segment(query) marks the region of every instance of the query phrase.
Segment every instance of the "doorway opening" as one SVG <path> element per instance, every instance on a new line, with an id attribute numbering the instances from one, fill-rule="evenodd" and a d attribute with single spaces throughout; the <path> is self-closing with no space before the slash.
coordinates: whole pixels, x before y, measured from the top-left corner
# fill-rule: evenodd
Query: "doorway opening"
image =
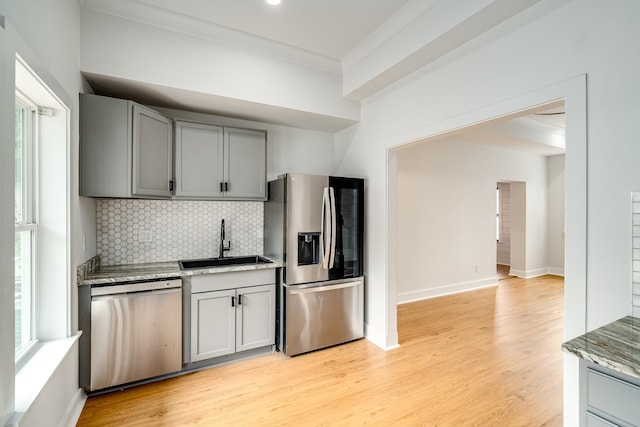
<path id="1" fill-rule="evenodd" d="M 562 158 L 564 169 L 565 192 L 572 196 L 564 199 L 566 221 L 561 234 L 563 242 L 566 236 L 566 254 L 564 272 L 564 337 L 568 338 L 586 333 L 587 245 L 587 139 L 586 75 L 581 75 L 551 85 L 523 92 L 519 95 L 425 126 L 395 141 L 395 145 L 389 145 L 387 151 L 388 217 L 388 262 L 387 279 L 388 322 L 391 329 L 397 322 L 397 304 L 407 302 L 406 296 L 400 293 L 400 255 L 397 250 L 400 246 L 399 229 L 401 208 L 398 203 L 400 189 L 398 171 L 398 157 L 403 149 L 426 142 L 433 142 L 474 128 L 478 125 L 507 119 L 530 113 L 535 109 L 549 107 L 556 102 L 564 103 L 567 120 L 566 159 Z M 578 362 L 564 358 L 564 412 L 572 413 L 577 412 L 578 402 L 574 392 L 578 387 Z M 494 240 L 493 216 L 488 225 Z M 391 349 L 398 338 L 388 342 Z M 495 186 L 490 186 L 489 191 L 495 191 Z M 490 251 L 495 254 L 495 247 Z"/>

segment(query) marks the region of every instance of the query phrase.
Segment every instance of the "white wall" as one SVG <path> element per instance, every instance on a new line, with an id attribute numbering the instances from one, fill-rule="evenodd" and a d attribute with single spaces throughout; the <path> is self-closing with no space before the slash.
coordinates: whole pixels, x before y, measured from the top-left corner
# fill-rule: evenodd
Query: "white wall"
<path id="1" fill-rule="evenodd" d="M 404 302 L 496 284 L 495 218 L 496 204 L 496 181 L 521 181 L 526 183 L 526 222 L 531 224 L 527 231 L 527 242 L 531 242 L 531 248 L 525 252 L 525 274 L 546 269 L 546 157 L 509 150 L 503 150 L 457 140 L 454 137 L 421 143 L 398 151 L 398 215 L 398 269 L 397 282 L 398 302 Z"/>
<path id="2" fill-rule="evenodd" d="M 13 124 L 14 62 L 16 52 L 25 60 L 71 111 L 69 130 L 71 137 L 70 151 L 64 160 L 71 166 L 66 184 L 71 195 L 69 202 L 60 199 L 59 203 L 69 203 L 69 217 L 64 220 L 71 224 L 71 241 L 67 243 L 68 253 L 64 258 L 68 264 L 66 278 L 67 284 L 66 293 L 61 299 L 71 307 L 66 320 L 67 335 L 77 328 L 77 298 L 75 282 L 75 266 L 83 260 L 81 240 L 82 232 L 87 217 L 82 214 L 77 190 L 78 116 L 78 93 L 81 86 L 79 70 L 79 47 L 80 33 L 79 6 L 76 0 L 27 0 L 0 2 L 0 14 L 6 17 L 6 27 L 0 36 L 1 95 L 0 118 L 2 132 L 0 136 L 0 150 L 3 154 L 2 181 L 0 192 L 2 200 L 0 231 L 1 250 L 0 289 L 13 289 L 13 254 L 13 164 Z M 66 363 L 78 358 L 75 345 L 63 364 L 47 384 L 31 409 L 35 413 L 50 414 L 49 422 L 57 425 L 68 421 L 61 418 L 69 415 L 68 409 L 78 403 L 77 384 L 78 368 L 77 363 Z M 3 314 L 0 331 L 0 413 L 4 422 L 12 416 L 14 405 L 14 392 L 13 309 L 13 292 L 0 294 L 0 310 Z M 69 387 L 68 379 L 73 379 L 76 387 Z M 31 423 L 25 418 L 23 425 L 37 425 Z"/>
<path id="3" fill-rule="evenodd" d="M 548 245 L 547 254 L 550 273 L 560 275 L 564 275 L 564 253 L 565 249 L 564 226 L 564 221 L 565 211 L 564 204 L 565 200 L 564 181 L 564 167 L 565 155 L 557 155 L 547 157 L 548 204 L 549 219 L 548 224 Z"/>
<path id="4" fill-rule="evenodd" d="M 360 118 L 359 104 L 342 98 L 342 79 L 340 75 L 297 64 L 289 60 L 282 60 L 273 55 L 265 48 L 265 52 L 251 51 L 234 46 L 225 40 L 216 40 L 196 34 L 198 30 L 194 28 L 190 34 L 164 29 L 90 10 L 82 9 L 82 71 L 171 88 L 183 89 L 198 94 L 210 94 L 218 97 L 229 106 L 237 101 L 283 108 L 281 115 L 286 114 L 286 110 L 295 110 L 317 115 L 319 120 L 324 116 L 339 118 L 352 123 Z"/>
<path id="5" fill-rule="evenodd" d="M 640 188 L 640 174 L 636 164 L 640 154 L 640 145 L 636 143 L 639 131 L 640 97 L 640 58 L 635 53 L 636 47 L 627 41 L 640 39 L 640 30 L 635 17 L 640 16 L 640 3 L 633 0 L 619 0 L 605 3 L 595 0 L 581 0 L 569 2 L 544 1 L 478 40 L 445 57 L 394 87 L 367 100 L 362 107 L 362 123 L 336 135 L 336 152 L 339 172 L 358 169 L 369 181 L 368 215 L 367 232 L 379 234 L 368 247 L 367 260 L 370 275 L 367 308 L 369 319 L 385 318 L 369 322 L 369 328 L 375 328 L 377 336 L 387 332 L 385 323 L 390 320 L 386 289 L 395 287 L 395 283 L 387 278 L 386 242 L 393 237 L 394 229 L 387 231 L 387 211 L 385 203 L 388 198 L 386 148 L 483 119 L 479 112 L 505 114 L 503 107 L 524 108 L 519 102 L 549 93 L 550 100 L 567 96 L 566 213 L 566 276 L 565 333 L 568 339 L 586 328 L 592 329 L 630 313 L 630 189 Z M 567 360 L 565 375 L 565 424 L 575 426 L 577 418 L 577 364 Z M 579 81 L 572 78 L 587 73 L 586 87 L 588 95 L 588 163 L 579 142 L 587 137 L 582 124 L 586 107 Z M 586 182 L 587 208 L 582 207 Z M 586 163 L 587 177 L 581 174 Z"/>

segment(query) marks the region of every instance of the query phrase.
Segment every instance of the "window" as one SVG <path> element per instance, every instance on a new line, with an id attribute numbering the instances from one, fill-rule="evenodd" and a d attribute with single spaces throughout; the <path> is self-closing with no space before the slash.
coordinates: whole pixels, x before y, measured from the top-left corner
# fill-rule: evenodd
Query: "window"
<path id="1" fill-rule="evenodd" d="M 36 179 L 35 173 L 37 169 L 36 160 L 36 107 L 17 92 L 15 108 L 15 240 L 15 353 L 16 360 L 23 355 L 35 339 L 35 328 L 36 272 L 35 265 L 37 232 Z"/>

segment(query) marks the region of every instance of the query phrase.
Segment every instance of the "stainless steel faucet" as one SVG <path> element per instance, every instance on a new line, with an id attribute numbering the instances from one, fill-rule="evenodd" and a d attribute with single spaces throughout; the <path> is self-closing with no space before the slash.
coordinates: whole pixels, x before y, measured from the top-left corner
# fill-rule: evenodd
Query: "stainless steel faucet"
<path id="1" fill-rule="evenodd" d="M 219 258 L 223 258 L 224 256 L 224 252 L 226 251 L 230 251 L 231 242 L 229 241 L 227 246 L 225 247 L 224 243 L 225 237 L 225 221 L 226 220 L 222 219 L 221 224 L 220 239 L 219 250 L 218 255 L 219 253 Z"/>

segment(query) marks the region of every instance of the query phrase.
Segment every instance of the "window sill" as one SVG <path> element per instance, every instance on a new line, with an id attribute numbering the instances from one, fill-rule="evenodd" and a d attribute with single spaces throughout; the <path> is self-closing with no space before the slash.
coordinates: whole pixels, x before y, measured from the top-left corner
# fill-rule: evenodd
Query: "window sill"
<path id="1" fill-rule="evenodd" d="M 15 413 L 16 417 L 20 417 L 27 412 L 32 404 L 55 373 L 58 368 L 70 352 L 71 349 L 82 333 L 78 332 L 72 336 L 64 339 L 52 341 L 47 341 L 38 343 L 38 347 L 30 358 L 24 364 L 16 374 L 15 383 Z"/>

